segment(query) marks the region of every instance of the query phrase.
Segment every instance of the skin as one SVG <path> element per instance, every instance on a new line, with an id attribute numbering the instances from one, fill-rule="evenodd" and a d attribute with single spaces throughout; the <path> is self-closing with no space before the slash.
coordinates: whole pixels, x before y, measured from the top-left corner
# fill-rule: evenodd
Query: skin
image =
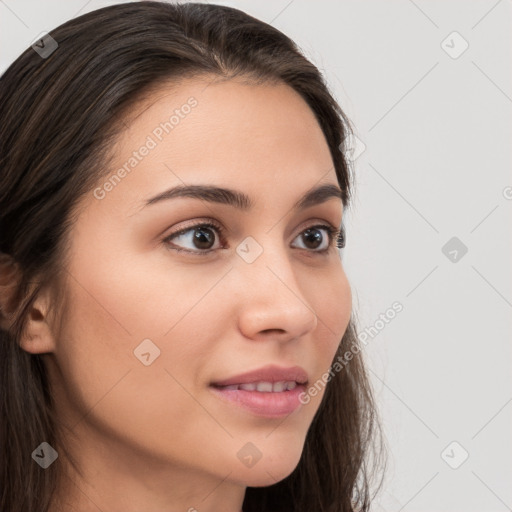
<path id="1" fill-rule="evenodd" d="M 308 247 L 301 233 L 317 223 L 341 226 L 343 206 L 338 197 L 296 212 L 291 207 L 308 189 L 324 184 L 338 185 L 328 146 L 312 111 L 294 90 L 285 85 L 251 85 L 233 80 L 209 84 L 197 78 L 174 86 L 162 86 L 129 114 L 127 128 L 115 144 L 110 174 L 123 165 L 162 121 L 194 95 L 199 104 L 100 201 L 91 192 L 80 200 L 80 213 L 71 231 L 71 248 L 65 274 L 66 311 L 59 324 L 49 320 L 49 295 L 42 293 L 35 304 L 22 346 L 27 352 L 43 354 L 55 399 L 55 416 L 63 431 L 58 462 L 66 465 L 67 478 L 61 483 L 52 512 L 61 510 L 125 512 L 241 511 L 246 486 L 269 486 L 289 475 L 299 462 L 307 432 L 323 396 L 323 391 L 285 418 L 265 418 L 223 402 L 212 394 L 208 384 L 272 363 L 282 366 L 302 365 L 313 384 L 329 369 L 350 317 L 352 296 L 335 241 L 329 252 L 323 255 Z M 191 198 L 174 198 L 143 208 L 145 200 L 182 183 L 218 185 L 244 192 L 255 204 L 250 211 Z M 216 220 L 227 230 L 223 239 L 215 232 L 214 252 L 203 257 L 172 250 L 164 238 L 195 221 Z M 149 339 L 161 350 L 160 356 L 146 367 L 133 353 L 143 339 Z M 253 263 L 246 263 L 235 249 L 249 235 L 264 249 Z M 249 441 L 262 453 L 261 459 L 249 469 L 236 454 Z M 199 253 L 190 233 L 171 242 Z M 64 444 L 81 469 L 80 475 L 68 464 Z"/>

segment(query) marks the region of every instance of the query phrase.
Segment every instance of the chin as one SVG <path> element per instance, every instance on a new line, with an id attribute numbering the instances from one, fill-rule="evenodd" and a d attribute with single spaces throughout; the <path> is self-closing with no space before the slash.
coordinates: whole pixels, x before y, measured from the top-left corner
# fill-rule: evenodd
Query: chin
<path id="1" fill-rule="evenodd" d="M 265 487 L 270 486 L 276 484 L 281 481 L 288 477 L 293 471 L 296 467 L 296 465 L 291 465 L 285 468 L 280 467 L 277 471 L 274 465 L 268 469 L 268 472 L 264 470 L 254 474 L 250 475 L 245 479 L 244 484 L 249 487 Z"/>
<path id="2" fill-rule="evenodd" d="M 300 452 L 295 456 L 290 458 L 290 452 L 282 457 L 277 454 L 272 458 L 262 459 L 251 468 L 245 468 L 239 472 L 238 477 L 243 485 L 250 487 L 265 487 L 273 485 L 287 478 L 296 468 L 300 459 L 301 454 Z"/>

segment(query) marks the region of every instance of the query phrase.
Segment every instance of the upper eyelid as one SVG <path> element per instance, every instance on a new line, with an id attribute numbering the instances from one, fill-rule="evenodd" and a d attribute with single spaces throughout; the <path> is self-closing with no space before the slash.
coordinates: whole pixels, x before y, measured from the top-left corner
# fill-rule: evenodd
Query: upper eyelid
<path id="1" fill-rule="evenodd" d="M 188 225 L 166 236 L 165 239 L 167 239 L 170 237 L 182 234 L 187 232 L 198 227 L 206 226 L 211 224 L 215 228 L 223 233 L 227 233 L 227 229 L 217 222 L 212 220 L 205 220 L 203 221 L 199 221 L 196 223 Z"/>

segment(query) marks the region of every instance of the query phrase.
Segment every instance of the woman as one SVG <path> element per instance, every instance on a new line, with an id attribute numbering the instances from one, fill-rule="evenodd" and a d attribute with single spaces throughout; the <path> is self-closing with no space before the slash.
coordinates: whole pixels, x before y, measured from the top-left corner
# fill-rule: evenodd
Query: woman
<path id="1" fill-rule="evenodd" d="M 66 22 L 28 49 L 7 69 L 0 81 L 0 175 L 1 447 L 1 511 L 66 511 L 339 511 L 368 510 L 371 501 L 368 459 L 376 437 L 377 415 L 354 327 L 350 288 L 339 253 L 345 242 L 342 222 L 351 196 L 350 172 L 343 151 L 350 124 L 327 89 L 319 72 L 284 34 L 236 9 L 214 5 L 135 2 L 103 8 Z"/>

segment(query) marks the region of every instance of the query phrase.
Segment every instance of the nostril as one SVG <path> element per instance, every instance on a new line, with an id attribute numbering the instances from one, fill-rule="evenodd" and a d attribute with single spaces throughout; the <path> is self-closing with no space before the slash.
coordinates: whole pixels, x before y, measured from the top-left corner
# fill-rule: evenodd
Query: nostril
<path id="1" fill-rule="evenodd" d="M 40 321 L 44 318 L 42 313 L 38 310 L 40 309 L 33 308 L 35 309 L 32 309 L 30 315 L 32 320 Z"/>
<path id="2" fill-rule="evenodd" d="M 264 329 L 266 330 L 262 330 L 261 333 L 268 334 L 281 334 L 285 332 L 283 329 Z"/>

